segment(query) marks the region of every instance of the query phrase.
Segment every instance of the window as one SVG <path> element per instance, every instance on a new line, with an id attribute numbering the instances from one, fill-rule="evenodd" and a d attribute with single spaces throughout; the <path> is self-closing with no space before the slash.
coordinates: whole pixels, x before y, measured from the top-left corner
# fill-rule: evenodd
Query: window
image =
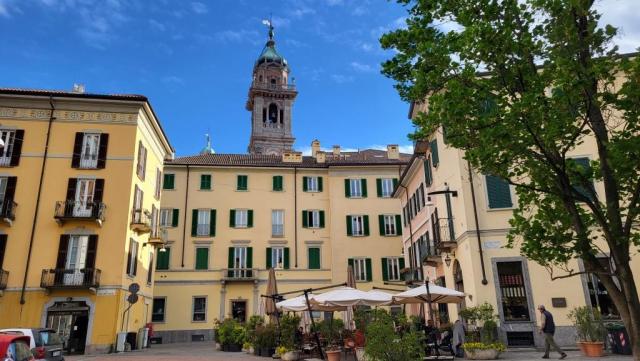
<path id="1" fill-rule="evenodd" d="M 432 175 L 431 162 L 431 158 L 429 155 L 424 161 L 423 168 L 424 166 L 425 179 L 425 183 L 427 187 L 431 186 L 433 180 Z"/>
<path id="2" fill-rule="evenodd" d="M 389 257 L 387 258 L 382 258 L 382 262 L 383 280 L 386 281 L 400 281 L 400 271 L 404 266 L 404 259 L 399 257 Z"/>
<path id="3" fill-rule="evenodd" d="M 210 174 L 201 174 L 200 179 L 200 190 L 211 190 L 212 184 L 212 178 Z"/>
<path id="4" fill-rule="evenodd" d="M 397 184 L 398 180 L 394 178 L 384 178 L 376 180 L 377 192 L 378 197 L 384 198 L 388 198 L 392 196 L 394 190 Z"/>
<path id="5" fill-rule="evenodd" d="M 0 166 L 17 166 L 19 162 L 22 144 L 24 136 L 24 130 L 12 130 L 2 129 L 0 132 L 0 137 L 6 146 L 0 150 Z"/>
<path id="6" fill-rule="evenodd" d="M 528 297 L 525 285 L 525 280 L 522 267 L 522 262 L 516 261 L 514 262 L 500 262 L 496 263 L 499 280 L 501 296 L 502 306 L 505 321 L 530 321 L 530 314 L 528 302 Z"/>
<path id="7" fill-rule="evenodd" d="M 158 209 L 154 206 L 156 205 L 152 205 L 151 217 L 150 224 L 151 232 L 151 236 L 149 237 L 160 237 L 159 226 L 159 214 Z"/>
<path id="8" fill-rule="evenodd" d="M 159 251 L 157 257 L 156 266 L 156 270 L 168 270 L 170 267 L 170 260 L 171 248 L 169 247 L 165 247 L 165 251 Z"/>
<path id="9" fill-rule="evenodd" d="M 83 133 L 83 137 L 80 158 L 80 168 L 90 169 L 93 168 L 97 168 L 98 157 L 98 153 L 100 141 L 100 134 L 90 133 Z"/>
<path id="10" fill-rule="evenodd" d="M 267 268 L 281 269 L 285 268 L 285 247 L 272 247 L 267 249 L 270 250 L 269 265 L 268 263 Z"/>
<path id="11" fill-rule="evenodd" d="M 252 247 L 241 247 L 230 247 L 228 257 L 228 272 L 227 277 L 232 278 L 243 278 L 241 279 L 251 278 L 253 275 L 253 270 L 252 272 L 253 264 L 252 256 L 253 252 Z"/>
<path id="12" fill-rule="evenodd" d="M 209 248 L 207 247 L 198 247 L 196 248 L 196 252 L 195 269 L 198 270 L 207 270 L 209 267 Z"/>
<path id="13" fill-rule="evenodd" d="M 104 185 L 104 180 L 100 179 L 86 179 L 70 178 L 68 182 L 67 197 L 67 205 L 64 210 L 66 215 L 83 218 L 84 217 L 98 216 L 98 213 L 93 211 L 99 209 L 95 205 L 101 202 Z"/>
<path id="14" fill-rule="evenodd" d="M 434 167 L 438 167 L 439 163 L 439 156 L 437 143 L 437 139 L 433 139 L 430 143 L 431 155 Z"/>
<path id="15" fill-rule="evenodd" d="M 320 210 L 304 210 L 302 213 L 303 228 L 324 228 L 325 224 L 325 218 L 324 211 Z"/>
<path id="16" fill-rule="evenodd" d="M 314 176 L 306 176 L 304 177 L 303 178 L 303 191 L 306 192 L 322 192 L 323 188 L 323 181 L 322 177 Z"/>
<path id="17" fill-rule="evenodd" d="M 592 170 L 591 169 L 590 162 L 589 158 L 585 157 L 580 157 L 571 159 L 578 167 L 579 170 L 583 177 L 589 179 L 589 183 L 588 188 L 583 186 L 579 184 L 573 185 L 577 192 L 583 196 L 593 201 L 595 200 L 592 194 L 596 194 L 595 188 L 591 174 Z"/>
<path id="18" fill-rule="evenodd" d="M 283 176 L 277 175 L 278 176 L 273 176 L 272 189 L 274 191 L 283 191 Z"/>
<path id="19" fill-rule="evenodd" d="M 401 223 L 400 215 L 379 215 L 380 235 L 385 236 L 395 236 L 401 234 Z"/>
<path id="20" fill-rule="evenodd" d="M 141 217 L 141 214 L 143 202 L 144 193 L 137 185 L 135 186 L 133 207 L 136 212 L 135 213 L 140 215 L 137 217 Z"/>
<path id="21" fill-rule="evenodd" d="M 320 269 L 321 267 L 321 258 L 320 247 L 309 247 L 308 250 L 308 269 Z"/>
<path id="22" fill-rule="evenodd" d="M 145 179 L 146 171 L 147 149 L 143 146 L 142 141 L 139 141 L 138 150 L 137 164 L 136 173 L 140 179 L 144 181 Z"/>
<path id="23" fill-rule="evenodd" d="M 130 238 L 129 247 L 127 265 L 127 274 L 132 277 L 136 276 L 137 272 L 137 262 L 138 244 L 135 240 L 131 239 Z"/>
<path id="24" fill-rule="evenodd" d="M 513 205 L 511 197 L 511 192 L 510 187 L 507 181 L 496 176 L 486 175 L 485 177 L 486 181 L 486 185 L 488 202 L 488 206 L 490 209 L 511 208 Z"/>
<path id="25" fill-rule="evenodd" d="M 347 216 L 347 235 L 352 236 L 369 236 L 369 223 L 367 215 L 353 215 L 351 216 Z"/>
<path id="26" fill-rule="evenodd" d="M 172 221 L 173 209 L 166 209 L 166 208 L 160 210 L 160 226 L 163 227 L 168 227 L 172 226 Z"/>
<path id="27" fill-rule="evenodd" d="M 211 214 L 209 209 L 198 209 L 197 212 L 197 225 L 196 236 L 209 236 L 210 230 L 210 226 Z"/>
<path id="28" fill-rule="evenodd" d="M 238 175 L 237 178 L 237 190 L 240 191 L 244 191 L 248 190 L 248 176 L 246 175 Z"/>
<path id="29" fill-rule="evenodd" d="M 280 237 L 284 236 L 284 210 L 272 210 L 272 236 L 276 237 Z"/>
<path id="30" fill-rule="evenodd" d="M 162 172 L 158 167 L 156 170 L 156 174 L 155 191 L 154 195 L 156 199 L 160 199 L 161 193 L 162 176 Z"/>
<path id="31" fill-rule="evenodd" d="M 152 322 L 165 322 L 166 304 L 166 298 L 162 297 L 156 297 L 153 299 L 152 312 Z"/>
<path id="32" fill-rule="evenodd" d="M 345 196 L 348 198 L 363 198 L 367 197 L 367 188 L 366 179 L 345 179 Z"/>
<path id="33" fill-rule="evenodd" d="M 587 288 L 589 295 L 591 306 L 596 309 L 599 310 L 604 319 L 610 320 L 613 319 L 620 319 L 620 315 L 610 295 L 604 286 L 597 274 L 593 273 L 587 273 Z M 604 268 L 608 273 L 612 272 L 613 265 L 609 257 L 605 256 L 597 256 L 597 260 Z M 619 284 L 617 277 L 613 276 L 614 283 Z"/>
<path id="34" fill-rule="evenodd" d="M 166 190 L 173 190 L 175 186 L 175 174 L 164 174 L 163 189 Z"/>
<path id="35" fill-rule="evenodd" d="M 207 297 L 194 297 L 193 299 L 192 322 L 206 322 L 206 315 Z"/>
<path id="36" fill-rule="evenodd" d="M 371 258 L 354 258 L 349 260 L 349 265 L 353 266 L 356 281 L 360 282 L 364 282 L 371 281 L 372 279 Z"/>
<path id="37" fill-rule="evenodd" d="M 232 209 L 230 212 L 230 227 L 235 228 L 249 228 L 253 226 L 253 210 L 243 209 Z"/>

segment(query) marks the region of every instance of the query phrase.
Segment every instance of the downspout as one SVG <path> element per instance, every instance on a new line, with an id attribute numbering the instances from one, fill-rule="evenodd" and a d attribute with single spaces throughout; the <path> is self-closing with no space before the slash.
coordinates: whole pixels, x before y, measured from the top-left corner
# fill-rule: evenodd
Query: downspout
<path id="1" fill-rule="evenodd" d="M 183 223 L 183 236 L 182 243 L 181 262 L 181 266 L 183 269 L 185 265 L 184 262 L 185 248 L 186 240 L 187 216 L 188 212 L 187 205 L 188 207 L 189 185 L 189 171 L 190 169 L 188 163 L 186 166 L 187 171 L 186 178 L 186 186 L 184 206 L 185 212 L 184 210 Z"/>
<path id="2" fill-rule="evenodd" d="M 49 119 L 47 131 L 44 151 L 40 175 L 39 185 L 36 200 L 33 222 L 31 229 L 27 258 L 22 287 L 21 289 L 20 304 L 23 305 L 26 303 L 25 296 L 26 285 L 30 266 L 30 261 L 32 253 L 35 231 L 37 225 L 40 201 L 47 156 L 48 156 L 49 143 L 52 123 L 55 118 L 54 114 L 55 110 L 52 96 L 50 96 L 49 101 L 51 113 Z"/>
<path id="3" fill-rule="evenodd" d="M 477 241 L 479 249 L 480 258 L 482 275 L 482 279 L 481 283 L 486 286 L 488 283 L 486 276 L 485 266 L 484 262 L 483 249 L 481 239 L 477 209 L 475 193 L 475 188 L 473 182 L 473 177 L 470 163 L 468 160 L 467 162 L 469 179 L 471 191 L 472 200 L 474 215 L 475 224 Z"/>
<path id="4" fill-rule="evenodd" d="M 295 259 L 295 263 L 294 267 L 298 269 L 298 229 L 297 216 L 298 212 L 297 205 L 297 167 L 294 167 L 294 247 Z"/>

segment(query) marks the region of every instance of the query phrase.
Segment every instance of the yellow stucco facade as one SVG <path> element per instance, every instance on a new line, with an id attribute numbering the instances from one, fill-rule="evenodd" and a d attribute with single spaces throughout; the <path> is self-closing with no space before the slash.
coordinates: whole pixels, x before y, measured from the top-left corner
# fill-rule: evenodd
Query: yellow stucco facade
<path id="1" fill-rule="evenodd" d="M 147 276 L 156 248 L 148 243 L 151 229 L 154 222 L 133 209 L 138 208 L 149 211 L 160 206 L 159 182 L 164 160 L 173 157 L 173 151 L 148 101 L 142 96 L 111 96 L 66 92 L 0 90 L 0 130 L 5 147 L 0 152 L 0 188 L 3 204 L 0 228 L 0 267 L 2 271 L 0 303 L 0 328 L 53 327 L 62 335 L 68 352 L 85 353 L 110 351 L 119 331 L 138 331 L 150 318 L 153 279 Z M 140 284 L 139 299 L 123 319 L 123 314 L 127 306 L 128 287 L 133 283 Z M 144 193 L 141 205 L 135 205 L 136 187 Z M 139 223 L 137 232 L 132 223 Z"/>

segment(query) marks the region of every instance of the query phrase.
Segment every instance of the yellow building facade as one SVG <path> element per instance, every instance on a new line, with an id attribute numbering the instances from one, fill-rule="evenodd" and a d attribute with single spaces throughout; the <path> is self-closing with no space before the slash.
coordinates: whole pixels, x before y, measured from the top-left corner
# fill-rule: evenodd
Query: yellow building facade
<path id="1" fill-rule="evenodd" d="M 408 271 L 406 279 L 420 282 L 427 278 L 433 282 L 465 292 L 468 296 L 462 305 L 439 305 L 434 311 L 441 322 L 456 321 L 461 307 L 478 305 L 487 302 L 493 305 L 500 319 L 500 337 L 509 346 L 541 346 L 545 343 L 538 333 L 539 318 L 538 305 L 543 304 L 551 311 L 558 326 L 556 338 L 559 344 L 575 346 L 575 332 L 567 314 L 572 308 L 587 305 L 595 306 L 609 319 L 619 319 L 619 315 L 596 276 L 588 274 L 553 281 L 547 269 L 521 256 L 519 248 L 506 248 L 509 223 L 513 210 L 518 205 L 514 189 L 501 179 L 479 173 L 469 167 L 461 150 L 448 146 L 441 131 L 436 131 L 430 138 L 416 143 L 414 154 L 400 180 L 400 185 L 394 195 L 403 204 L 403 243 Z M 581 162 L 597 158 L 596 147 L 592 140 L 579 145 L 569 156 Z M 427 111 L 426 104 L 413 104 L 409 116 L 414 118 L 418 113 Z M 605 194 L 601 184 L 596 181 L 594 185 L 598 194 Z M 569 266 L 576 270 L 584 270 L 577 260 Z M 640 263 L 637 258 L 632 260 L 635 270 L 640 273 Z M 599 256 L 605 263 L 609 257 L 604 253 Z"/>
<path id="2" fill-rule="evenodd" d="M 150 320 L 153 285 L 153 263 L 160 236 L 157 225 L 159 215 L 163 161 L 173 158 L 173 150 L 147 99 L 137 95 L 106 95 L 86 94 L 79 89 L 73 92 L 0 89 L 0 136 L 3 146 L 0 152 L 0 195 L 2 200 L 0 231 L 0 328 L 52 327 L 61 334 L 67 353 L 92 353 L 112 350 L 118 332 L 136 332 Z M 129 286 L 134 283 L 139 285 L 138 300 L 128 309 Z"/>

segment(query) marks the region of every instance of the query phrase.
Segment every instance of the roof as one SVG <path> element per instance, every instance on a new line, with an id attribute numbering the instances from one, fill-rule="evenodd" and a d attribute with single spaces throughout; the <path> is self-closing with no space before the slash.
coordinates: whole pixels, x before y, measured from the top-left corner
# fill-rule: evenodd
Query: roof
<path id="1" fill-rule="evenodd" d="M 326 159 L 325 163 L 318 163 L 314 157 L 304 155 L 301 163 L 289 162 L 283 162 L 282 156 L 276 155 L 236 154 L 203 154 L 181 157 L 165 162 L 165 165 L 184 165 L 230 167 L 273 167 L 296 168 L 325 168 L 337 166 L 361 166 L 384 165 L 406 165 L 412 155 L 401 153 L 399 159 L 390 159 L 386 157 L 387 152 L 381 150 L 367 149 L 356 152 L 341 152 L 340 156 L 335 156 L 331 153 L 326 153 Z"/>
<path id="2" fill-rule="evenodd" d="M 275 42 L 271 38 L 266 44 L 257 60 L 256 61 L 255 66 L 265 63 L 266 64 L 277 64 L 287 68 L 288 66 L 286 59 L 281 55 L 277 51 L 275 47 Z"/>

